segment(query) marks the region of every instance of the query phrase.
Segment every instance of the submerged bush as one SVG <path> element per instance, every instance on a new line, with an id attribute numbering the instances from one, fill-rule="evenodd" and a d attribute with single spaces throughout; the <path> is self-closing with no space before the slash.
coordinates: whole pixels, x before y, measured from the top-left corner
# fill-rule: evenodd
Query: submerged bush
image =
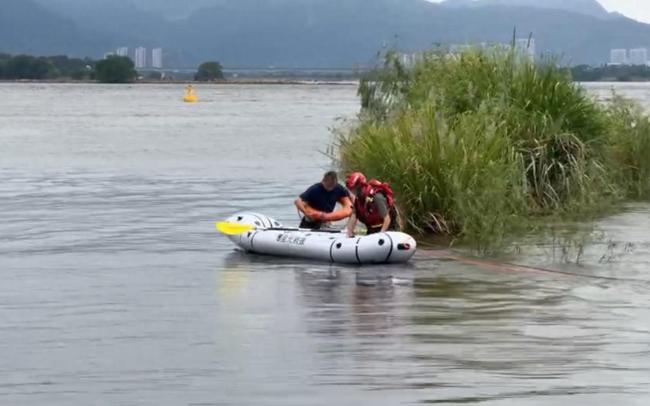
<path id="1" fill-rule="evenodd" d="M 637 104 L 616 97 L 609 105 L 600 104 L 590 97 L 583 88 L 573 82 L 567 70 L 559 68 L 553 60 L 539 65 L 520 58 L 507 49 L 470 50 L 456 56 L 434 51 L 425 55 L 412 68 L 403 67 L 394 55 L 388 55 L 384 68 L 362 82 L 360 88 L 363 109 L 358 124 L 339 139 L 339 157 L 344 171 L 361 170 L 369 176 L 391 182 L 396 190 L 402 215 L 412 229 L 458 237 L 485 247 L 498 244 L 509 231 L 526 224 L 533 215 L 561 215 L 599 211 L 624 197 L 644 197 L 650 195 L 650 165 L 645 158 L 650 152 L 650 120 Z"/>

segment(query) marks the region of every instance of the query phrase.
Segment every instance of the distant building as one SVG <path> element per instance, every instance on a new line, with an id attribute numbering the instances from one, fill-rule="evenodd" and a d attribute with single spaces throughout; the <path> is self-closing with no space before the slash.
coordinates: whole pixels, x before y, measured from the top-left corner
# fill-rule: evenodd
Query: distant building
<path id="1" fill-rule="evenodd" d="M 534 62 L 536 55 L 536 46 L 534 38 L 521 38 L 516 40 L 515 45 L 515 49 L 517 54 Z"/>
<path id="2" fill-rule="evenodd" d="M 415 66 L 418 62 L 422 60 L 424 56 L 423 53 L 403 53 L 399 54 L 399 61 L 402 65 L 407 67 L 411 67 Z"/>
<path id="3" fill-rule="evenodd" d="M 136 68 L 146 68 L 147 64 L 147 49 L 143 47 L 139 47 L 135 49 L 135 64 Z"/>
<path id="4" fill-rule="evenodd" d="M 116 49 L 115 54 L 115 55 L 123 57 L 127 57 L 128 55 L 128 48 L 126 47 L 120 47 Z"/>
<path id="5" fill-rule="evenodd" d="M 610 52 L 610 65 L 625 65 L 628 63 L 627 58 L 627 50 L 625 49 L 612 49 Z"/>
<path id="6" fill-rule="evenodd" d="M 154 48 L 152 51 L 152 56 L 151 65 L 153 68 L 157 68 L 159 69 L 163 68 L 163 52 L 162 48 Z"/>
<path id="7" fill-rule="evenodd" d="M 112 56 L 115 56 L 115 53 L 113 52 L 108 52 L 104 54 L 103 58 L 106 59 L 107 59 Z"/>
<path id="8" fill-rule="evenodd" d="M 629 54 L 628 63 L 631 65 L 647 65 L 648 61 L 648 50 L 645 48 L 637 48 L 635 49 L 630 49 Z"/>

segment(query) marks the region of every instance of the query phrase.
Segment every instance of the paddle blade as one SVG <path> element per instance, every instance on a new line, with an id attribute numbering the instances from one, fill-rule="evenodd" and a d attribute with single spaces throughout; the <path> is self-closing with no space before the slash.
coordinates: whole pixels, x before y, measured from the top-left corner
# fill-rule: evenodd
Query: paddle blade
<path id="1" fill-rule="evenodd" d="M 243 224 L 228 222 L 217 222 L 216 225 L 217 230 L 226 235 L 239 235 L 256 229 L 256 227 L 251 225 Z"/>

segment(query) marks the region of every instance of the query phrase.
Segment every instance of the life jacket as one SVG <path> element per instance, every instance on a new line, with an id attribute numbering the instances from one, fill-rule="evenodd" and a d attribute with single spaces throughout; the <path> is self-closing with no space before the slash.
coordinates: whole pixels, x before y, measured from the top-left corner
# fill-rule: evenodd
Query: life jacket
<path id="1" fill-rule="evenodd" d="M 377 193 L 381 193 L 385 196 L 388 206 L 388 210 L 391 215 L 394 211 L 394 207 L 395 203 L 394 198 L 394 193 L 389 184 L 373 179 L 363 188 L 360 195 L 355 200 L 354 205 L 357 218 L 368 227 L 373 227 L 382 226 L 384 219 L 381 215 L 374 200 Z"/>

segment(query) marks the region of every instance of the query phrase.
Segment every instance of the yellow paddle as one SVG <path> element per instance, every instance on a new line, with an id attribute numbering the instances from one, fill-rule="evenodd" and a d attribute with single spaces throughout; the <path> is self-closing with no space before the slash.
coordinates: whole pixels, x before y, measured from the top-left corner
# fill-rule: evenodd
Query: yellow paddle
<path id="1" fill-rule="evenodd" d="M 257 226 L 230 222 L 229 222 L 221 221 L 223 222 L 217 222 L 216 225 L 217 230 L 226 235 L 239 235 L 252 231 L 259 229 Z M 325 233 L 337 234 L 341 233 L 341 230 L 326 230 L 328 229 L 321 230 L 317 230 L 294 228 L 289 228 L 275 227 L 273 228 L 260 228 L 263 230 L 288 231 L 296 231 L 313 232 L 315 231 Z"/>
<path id="2" fill-rule="evenodd" d="M 252 225 L 242 224 L 230 222 L 217 222 L 216 225 L 217 230 L 226 235 L 239 235 L 256 229 L 256 227 Z"/>

